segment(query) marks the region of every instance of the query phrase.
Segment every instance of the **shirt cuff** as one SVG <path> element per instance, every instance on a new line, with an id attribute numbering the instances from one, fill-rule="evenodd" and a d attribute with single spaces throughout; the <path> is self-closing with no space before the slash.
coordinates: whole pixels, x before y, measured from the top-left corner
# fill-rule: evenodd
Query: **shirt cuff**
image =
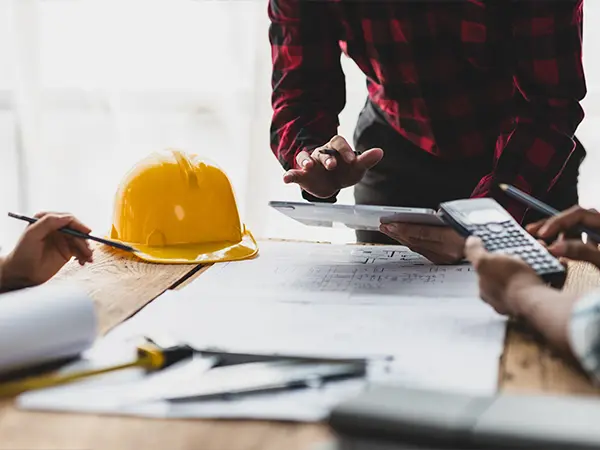
<path id="1" fill-rule="evenodd" d="M 592 378 L 595 384 L 600 384 L 600 290 L 596 290 L 586 295 L 575 304 L 569 323 L 568 338 L 573 353 L 580 363 L 583 368 Z"/>
<path id="2" fill-rule="evenodd" d="M 337 196 L 339 193 L 339 191 L 334 194 L 333 196 L 326 198 L 322 198 L 314 196 L 303 189 L 301 192 L 302 197 L 306 200 L 310 202 L 317 203 L 335 203 L 337 200 Z"/>

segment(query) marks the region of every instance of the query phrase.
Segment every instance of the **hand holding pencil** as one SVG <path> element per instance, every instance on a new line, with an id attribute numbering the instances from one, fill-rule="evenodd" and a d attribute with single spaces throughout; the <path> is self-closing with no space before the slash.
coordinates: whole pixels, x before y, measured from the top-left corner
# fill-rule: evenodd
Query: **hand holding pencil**
<path id="1" fill-rule="evenodd" d="M 91 230 L 72 215 L 55 213 L 40 213 L 35 216 L 37 220 L 33 224 L 26 228 L 15 247 L 1 262 L 1 272 L 0 289 L 4 291 L 33 286 L 41 284 L 49 280 L 73 257 L 82 265 L 93 261 L 92 252 L 87 240 L 72 236 L 59 231 L 65 227 L 87 235 Z"/>
<path id="2" fill-rule="evenodd" d="M 340 136 L 335 136 L 326 144 L 316 149 L 310 153 L 306 151 L 299 152 L 295 159 L 296 168 L 287 171 L 284 175 L 283 180 L 285 184 L 297 183 L 302 189 L 316 197 L 325 199 L 331 197 L 343 188 L 355 185 L 361 180 L 367 170 L 379 163 L 383 156 L 383 150 L 379 148 L 370 149 L 360 154 L 354 151 L 345 139 Z"/>
<path id="3" fill-rule="evenodd" d="M 527 231 L 534 236 L 541 239 L 556 239 L 547 249 L 556 257 L 590 262 L 600 268 L 600 250 L 598 246 L 600 242 L 600 213 L 592 209 L 586 209 L 578 205 L 561 212 L 553 208 L 530 195 L 512 186 L 502 183 L 499 188 L 511 197 L 529 207 L 549 217 L 526 226 Z M 567 239 L 562 236 L 569 231 L 574 231 L 588 235 L 585 243 L 580 239 Z"/>

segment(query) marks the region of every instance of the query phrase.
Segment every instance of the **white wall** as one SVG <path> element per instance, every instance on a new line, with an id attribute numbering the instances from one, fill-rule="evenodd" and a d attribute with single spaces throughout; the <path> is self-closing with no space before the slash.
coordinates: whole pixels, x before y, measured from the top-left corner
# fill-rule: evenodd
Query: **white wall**
<path id="1" fill-rule="evenodd" d="M 577 133 L 577 134 L 589 153 L 582 167 L 580 182 L 580 201 L 583 206 L 599 208 L 600 204 L 600 146 L 600 29 L 600 2 L 596 0 L 585 0 L 584 5 L 584 65 L 587 81 L 588 93 L 582 104 L 586 115 Z"/>
<path id="2" fill-rule="evenodd" d="M 152 150 L 175 146 L 205 155 L 217 161 L 231 177 L 245 221 L 257 236 L 338 241 L 353 241 L 354 233 L 347 229 L 326 229 L 305 227 L 267 208 L 268 200 L 301 200 L 298 187 L 282 185 L 283 171 L 269 149 L 270 93 L 270 51 L 267 35 L 266 0 L 238 1 L 145 0 L 0 0 L 0 242 L 4 248 L 12 244 L 24 225 L 7 219 L 3 212 L 19 208 L 18 181 L 25 182 L 29 190 L 25 214 L 42 209 L 71 210 L 101 234 L 109 229 L 114 193 L 123 174 L 136 161 Z M 584 206 L 600 205 L 600 156 L 598 152 L 600 121 L 600 57 L 600 10 L 600 0 L 585 0 L 585 62 L 589 92 L 584 104 L 587 115 L 578 133 L 589 152 L 581 174 L 581 198 Z M 340 133 L 351 141 L 356 120 L 366 96 L 364 78 L 353 62 L 342 59 L 347 79 L 348 103 L 341 116 Z M 19 179 L 18 174 L 14 100 L 40 89 L 40 98 L 30 95 L 28 106 L 38 114 L 35 120 L 26 117 L 29 142 L 24 142 L 28 177 Z M 14 49 L 34 48 L 38 34 L 39 53 L 15 59 Z M 353 203 L 352 189 L 340 193 L 340 202 Z M 28 78 L 15 77 L 15 68 L 31 71 Z"/>

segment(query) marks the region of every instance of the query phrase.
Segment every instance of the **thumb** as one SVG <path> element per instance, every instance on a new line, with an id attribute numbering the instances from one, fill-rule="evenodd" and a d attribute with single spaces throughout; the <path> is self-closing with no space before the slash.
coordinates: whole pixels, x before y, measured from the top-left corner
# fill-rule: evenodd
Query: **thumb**
<path id="1" fill-rule="evenodd" d="M 365 170 L 371 168 L 380 162 L 383 157 L 384 153 L 381 148 L 373 148 L 366 151 L 357 157 L 357 163 L 362 166 Z"/>
<path id="2" fill-rule="evenodd" d="M 74 217 L 70 215 L 64 215 L 48 214 L 43 217 L 33 224 L 29 226 L 26 232 L 27 236 L 37 240 L 41 240 L 45 238 L 50 234 L 68 225 L 74 220 Z"/>
<path id="3" fill-rule="evenodd" d="M 487 253 L 480 238 L 472 236 L 469 236 L 465 243 L 465 257 L 476 267 L 480 261 Z"/>
<path id="4" fill-rule="evenodd" d="M 303 173 L 301 170 L 295 169 L 291 169 L 286 172 L 283 177 L 283 182 L 286 184 L 294 183 L 298 183 L 301 181 Z"/>
<path id="5" fill-rule="evenodd" d="M 558 257 L 565 257 L 574 260 L 586 261 L 596 265 L 596 266 L 600 266 L 600 252 L 596 246 L 584 243 L 580 241 L 572 240 L 566 240 L 557 242 L 550 246 L 549 249 L 552 254 Z"/>

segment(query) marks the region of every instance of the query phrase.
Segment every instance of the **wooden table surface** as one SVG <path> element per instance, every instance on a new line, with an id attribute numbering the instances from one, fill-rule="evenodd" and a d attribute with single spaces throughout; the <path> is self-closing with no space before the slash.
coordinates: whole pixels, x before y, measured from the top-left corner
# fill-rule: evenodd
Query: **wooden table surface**
<path id="1" fill-rule="evenodd" d="M 284 450 L 307 449 L 331 437 L 325 426 L 314 424 L 297 424 L 257 421 L 166 420 L 64 413 L 29 412 L 17 410 L 9 400 L 0 404 L 0 450 L 50 450 L 119 449 L 169 450 L 188 449 L 215 450 Z M 122 257 L 100 247 L 96 252 L 94 264 L 81 268 L 75 264 L 69 264 L 57 278 L 75 280 L 85 285 L 97 303 L 101 332 L 105 332 L 131 315 L 166 290 L 179 287 L 192 277 L 198 276 L 202 268 L 190 265 L 155 265 Z M 500 390 L 507 392 L 536 392 L 598 395 L 587 379 L 575 366 L 557 357 L 534 335 L 515 324 L 510 323 L 500 369 Z M 600 285 L 600 274 L 596 268 L 586 264 L 575 263 L 570 266 L 567 289 L 583 292 Z"/>

